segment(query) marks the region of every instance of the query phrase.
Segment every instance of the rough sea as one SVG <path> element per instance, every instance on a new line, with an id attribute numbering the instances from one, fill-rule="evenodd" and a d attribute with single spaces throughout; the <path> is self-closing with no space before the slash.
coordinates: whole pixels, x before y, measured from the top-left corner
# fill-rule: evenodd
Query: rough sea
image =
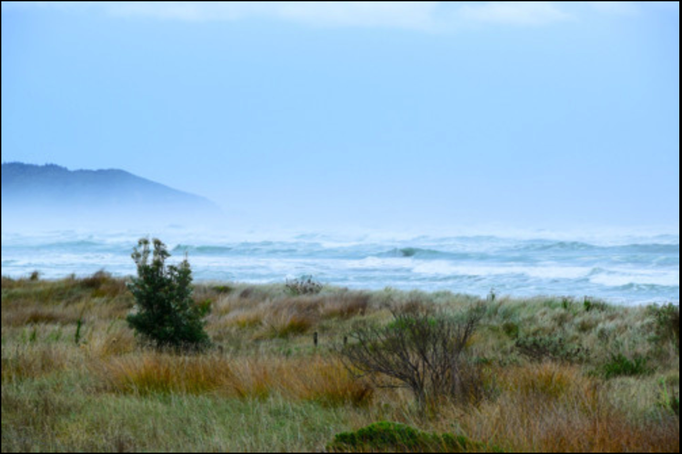
<path id="1" fill-rule="evenodd" d="M 389 286 L 397 289 L 435 291 L 440 290 L 484 296 L 490 293 L 520 297 L 544 295 L 600 298 L 618 304 L 679 303 L 679 233 L 642 233 L 558 234 L 544 231 L 497 234 L 436 234 L 369 232 L 344 233 L 294 232 L 273 234 L 261 231 L 227 234 L 170 227 L 156 236 L 155 232 L 117 231 L 103 233 L 69 230 L 38 233 L 2 231 L 2 275 L 15 278 L 27 276 L 36 269 L 42 278 L 53 279 L 70 275 L 85 276 L 102 269 L 116 276 L 134 275 L 135 267 L 130 255 L 139 238 L 145 236 L 158 237 L 166 244 L 171 255 L 169 263 L 180 261 L 187 254 L 195 281 L 231 281 L 253 283 L 279 283 L 308 274 L 323 283 L 357 289 L 382 289 Z"/>

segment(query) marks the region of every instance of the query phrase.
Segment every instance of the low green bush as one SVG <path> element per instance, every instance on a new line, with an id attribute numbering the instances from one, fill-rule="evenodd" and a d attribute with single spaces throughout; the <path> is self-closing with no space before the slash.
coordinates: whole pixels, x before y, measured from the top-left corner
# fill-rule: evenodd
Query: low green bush
<path id="1" fill-rule="evenodd" d="M 400 423 L 382 421 L 377 422 L 353 432 L 345 432 L 335 435 L 334 440 L 327 445 L 327 452 L 464 452 L 472 448 L 481 448 L 482 444 L 473 442 L 466 437 L 447 434 L 438 434 L 425 432 Z"/>
<path id="2" fill-rule="evenodd" d="M 644 375 L 650 373 L 651 369 L 647 365 L 647 358 L 637 355 L 630 359 L 621 353 L 614 354 L 612 353 L 608 362 L 602 365 L 602 371 L 605 378 L 607 379 L 619 376 L 631 376 Z"/>
<path id="3" fill-rule="evenodd" d="M 518 338 L 520 333 L 520 329 L 518 323 L 517 323 L 509 321 L 505 322 L 501 325 L 502 329 L 505 333 L 508 336 L 512 339 L 516 339 Z"/>

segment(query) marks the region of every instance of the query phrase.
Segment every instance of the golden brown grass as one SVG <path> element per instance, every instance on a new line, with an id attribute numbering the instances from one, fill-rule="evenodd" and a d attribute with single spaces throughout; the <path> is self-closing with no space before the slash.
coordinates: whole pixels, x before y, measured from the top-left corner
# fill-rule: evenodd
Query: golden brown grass
<path id="1" fill-rule="evenodd" d="M 230 380 L 232 373 L 228 362 L 214 356 L 183 356 L 149 351 L 136 354 L 119 357 L 111 357 L 95 362 L 91 365 L 92 370 L 105 385 L 107 390 L 128 394 L 145 395 L 157 393 L 167 394 L 176 393 L 201 394 L 229 388 Z"/>
<path id="2" fill-rule="evenodd" d="M 2 361 L 2 383 L 20 381 L 26 379 L 33 379 L 64 370 L 74 361 L 73 356 L 73 350 L 61 345 L 32 343 L 25 345 L 15 345 L 13 349 L 6 352 L 3 348 Z"/>
<path id="3" fill-rule="evenodd" d="M 235 293 L 225 296 L 218 296 L 213 306 L 212 314 L 208 321 L 208 327 L 215 329 L 228 329 L 232 327 L 244 330 L 253 330 L 252 337 L 258 340 L 277 338 L 290 338 L 310 332 L 326 320 L 348 320 L 354 317 L 361 317 L 373 310 L 370 304 L 370 297 L 367 293 L 346 291 L 328 295 L 304 295 L 296 297 L 285 296 L 258 300 L 251 297 L 253 292 L 248 287 L 245 292 Z"/>
<path id="4" fill-rule="evenodd" d="M 197 355 L 180 355 L 151 351 L 114 357 L 90 358 L 89 367 L 93 374 L 97 376 L 105 391 L 142 396 L 152 394 L 216 394 L 226 397 L 251 398 L 264 398 L 273 393 L 279 393 L 290 398 L 317 402 L 324 405 L 335 406 L 348 404 L 359 406 L 368 404 L 373 395 L 373 388 L 365 381 L 355 380 L 338 359 L 320 357 L 283 359 L 278 357 L 232 358 L 221 354 Z"/>
<path id="5" fill-rule="evenodd" d="M 355 380 L 350 373 L 337 358 L 324 358 L 317 356 L 312 358 L 307 358 L 289 361 L 285 369 L 281 371 L 283 379 L 282 384 L 288 392 L 300 399 L 318 402 L 324 405 L 335 406 L 350 404 L 354 406 L 361 406 L 368 405 L 374 396 L 374 388 L 370 383 L 364 380 Z"/>
<path id="6" fill-rule="evenodd" d="M 457 312 L 476 300 L 446 293 L 356 292 L 325 288 L 320 294 L 291 297 L 282 286 L 200 285 L 194 297 L 213 301 L 206 329 L 219 348 L 202 355 L 180 355 L 150 350 L 139 344 L 124 319 L 133 304 L 123 281 L 100 273 L 87 278 L 55 281 L 2 279 L 2 379 L 3 451 L 202 450 L 280 451 L 285 450 L 321 451 L 337 431 L 355 430 L 380 420 L 398 421 L 429 432 L 461 434 L 508 451 L 564 452 L 621 451 L 679 452 L 679 418 L 661 404 L 661 393 L 679 394 L 679 353 L 670 342 L 649 338 L 655 323 L 643 308 L 612 308 L 585 311 L 579 303 L 562 305 L 561 300 L 497 300 L 472 339 L 470 354 L 485 370 L 482 379 L 489 394 L 475 405 L 460 405 L 444 399 L 422 414 L 409 390 L 377 388 L 367 381 L 355 379 L 328 347 L 357 323 L 387 323 L 392 318 L 382 305 L 391 300 L 402 304 L 400 311 L 423 310 L 436 304 Z M 563 361 L 530 362 L 515 349 L 515 335 L 561 336 L 590 350 L 586 363 Z M 605 379 L 598 370 L 615 349 L 628 355 L 645 355 L 654 371 L 648 375 Z M 83 321 L 79 343 L 75 343 L 76 321 Z M 320 346 L 312 345 L 312 332 L 320 333 Z"/>
<path id="7" fill-rule="evenodd" d="M 78 308 L 74 307 L 61 308 L 57 307 L 45 307 L 38 303 L 27 303 L 13 310 L 3 310 L 2 319 L 2 325 L 7 326 L 14 327 L 39 324 L 61 324 L 63 325 L 76 323 L 81 316 L 81 312 Z"/>
<path id="8" fill-rule="evenodd" d="M 472 439 L 486 440 L 507 450 L 546 452 L 673 452 L 679 449 L 679 432 L 678 419 L 669 413 L 656 420 L 634 421 L 610 402 L 608 393 L 596 378 L 585 376 L 576 366 L 548 363 L 507 368 L 496 372 L 500 393 L 496 399 L 485 402 L 474 411 L 464 412 L 455 406 L 443 410 L 443 423 L 452 417 Z M 438 424 L 442 431 L 448 425 Z"/>

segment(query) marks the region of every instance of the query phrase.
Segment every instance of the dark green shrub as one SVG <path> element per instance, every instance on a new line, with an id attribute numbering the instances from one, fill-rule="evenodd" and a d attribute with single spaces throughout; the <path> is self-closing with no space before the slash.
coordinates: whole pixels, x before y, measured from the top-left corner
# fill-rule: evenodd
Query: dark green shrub
<path id="1" fill-rule="evenodd" d="M 161 240 L 153 239 L 154 252 L 149 264 L 150 246 L 149 239 L 144 238 L 139 240 L 138 245 L 141 249 L 135 248 L 132 257 L 137 266 L 138 277 L 133 277 L 127 285 L 136 300 L 136 313 L 128 315 L 127 322 L 137 333 L 157 347 L 161 348 L 165 347 L 200 350 L 210 345 L 210 340 L 204 329 L 203 317 L 210 311 L 209 305 L 196 305 L 191 297 L 193 289 L 190 265 L 186 258 L 177 266 L 173 265 L 165 266 L 165 259 L 170 256 Z"/>
<path id="2" fill-rule="evenodd" d="M 465 452 L 468 448 L 479 447 L 481 443 L 475 443 L 463 436 L 456 436 L 449 434 L 440 435 L 433 433 L 429 433 L 418 430 L 404 424 L 383 421 L 377 422 L 353 432 L 345 432 L 335 435 L 333 442 L 327 445 L 327 452 Z"/>
<path id="3" fill-rule="evenodd" d="M 512 339 L 516 339 L 519 337 L 519 333 L 520 331 L 518 323 L 517 323 L 509 321 L 508 322 L 504 322 L 501 326 L 506 335 L 510 337 Z"/>
<path id="4" fill-rule="evenodd" d="M 620 353 L 610 355 L 610 360 L 601 367 L 605 378 L 607 379 L 618 376 L 629 376 L 644 375 L 650 373 L 651 369 L 647 367 L 647 358 L 637 355 L 631 360 L 621 353 Z"/>

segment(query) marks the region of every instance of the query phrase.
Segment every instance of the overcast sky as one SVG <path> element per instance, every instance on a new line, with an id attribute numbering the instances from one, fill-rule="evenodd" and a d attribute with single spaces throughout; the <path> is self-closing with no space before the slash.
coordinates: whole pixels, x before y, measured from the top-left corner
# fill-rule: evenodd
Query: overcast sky
<path id="1" fill-rule="evenodd" d="M 493 223 L 518 227 L 564 228 L 574 226 L 660 226 L 679 230 L 679 5 L 675 3 L 434 2 L 325 4 L 288 2 L 271 4 L 209 3 L 34 4 L 2 2 L 2 162 L 55 163 L 73 169 L 118 168 L 216 201 L 234 219 L 266 225 L 385 227 L 395 229 L 428 226 L 442 227 Z"/>

